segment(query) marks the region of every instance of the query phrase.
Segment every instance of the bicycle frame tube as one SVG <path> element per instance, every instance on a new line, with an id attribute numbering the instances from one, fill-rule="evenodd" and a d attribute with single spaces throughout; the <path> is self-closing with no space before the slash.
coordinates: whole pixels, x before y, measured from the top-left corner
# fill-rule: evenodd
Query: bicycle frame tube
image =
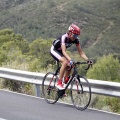
<path id="1" fill-rule="evenodd" d="M 58 67 L 54 74 L 55 75 L 57 75 L 61 67 Z"/>
<path id="2" fill-rule="evenodd" d="M 68 82 L 68 83 L 65 88 L 65 90 L 66 90 L 72 81 L 75 76 L 79 76 L 76 74 L 78 74 L 76 66 L 76 64 L 73 69 L 74 69 L 71 77 L 69 81 Z"/>

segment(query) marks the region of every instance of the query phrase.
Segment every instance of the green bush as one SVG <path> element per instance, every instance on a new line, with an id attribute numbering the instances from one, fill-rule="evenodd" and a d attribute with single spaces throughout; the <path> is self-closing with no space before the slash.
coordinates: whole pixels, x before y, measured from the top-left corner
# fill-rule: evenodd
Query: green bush
<path id="1" fill-rule="evenodd" d="M 108 56 L 104 56 L 100 58 L 98 58 L 97 62 L 92 66 L 94 67 L 87 72 L 87 77 L 89 78 L 101 80 L 112 81 L 116 81 L 120 82 L 120 73 L 119 75 L 120 71 L 120 64 L 118 58 L 114 58 L 113 55 L 109 54 Z"/>

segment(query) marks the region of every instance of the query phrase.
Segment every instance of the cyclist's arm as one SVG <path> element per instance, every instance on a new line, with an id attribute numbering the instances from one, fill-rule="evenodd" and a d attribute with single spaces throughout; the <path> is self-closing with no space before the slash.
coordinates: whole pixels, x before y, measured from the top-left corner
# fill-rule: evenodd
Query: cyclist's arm
<path id="1" fill-rule="evenodd" d="M 83 59 L 87 61 L 88 59 L 88 58 L 82 49 L 80 45 L 76 45 L 77 47 L 78 52 Z"/>
<path id="2" fill-rule="evenodd" d="M 69 61 L 71 60 L 70 56 L 66 53 L 66 48 L 65 44 L 62 44 L 61 46 L 63 55 L 67 58 L 68 62 Z"/>

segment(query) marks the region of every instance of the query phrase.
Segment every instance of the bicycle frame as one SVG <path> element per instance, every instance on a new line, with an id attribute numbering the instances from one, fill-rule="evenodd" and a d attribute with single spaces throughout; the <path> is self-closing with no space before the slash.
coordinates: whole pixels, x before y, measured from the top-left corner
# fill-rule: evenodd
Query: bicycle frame
<path id="1" fill-rule="evenodd" d="M 87 62 L 76 62 L 71 66 L 69 70 L 73 69 L 69 80 L 64 89 L 63 90 L 59 90 L 56 86 L 56 81 L 58 80 L 58 76 L 61 66 L 60 67 L 59 62 L 57 62 L 57 70 L 56 68 L 55 72 L 48 72 L 43 79 L 42 86 L 42 90 L 43 96 L 45 99 L 47 103 L 53 104 L 57 102 L 59 98 L 60 98 L 64 97 L 65 93 L 65 92 L 70 84 L 71 84 L 70 93 L 71 99 L 74 106 L 79 110 L 83 110 L 87 108 L 90 102 L 91 98 L 91 90 L 88 80 L 83 76 L 78 74 L 78 72 L 77 65 L 82 64 L 87 64 Z M 88 94 L 84 93 L 84 85 L 82 83 L 84 79 L 85 85 L 85 91 L 87 86 Z M 83 97 L 86 97 L 87 99 L 87 100 L 84 104 L 84 101 Z M 49 84 L 47 88 L 46 86 L 46 82 L 48 85 L 48 78 L 49 80 Z M 76 101 L 76 96 L 78 96 L 78 101 Z M 85 70 L 89 69 L 90 65 L 87 66 L 89 67 Z M 82 81 L 81 83 L 81 79 L 82 77 Z M 75 94 L 75 98 L 74 96 Z"/>
<path id="2" fill-rule="evenodd" d="M 66 90 L 72 81 L 75 76 L 79 77 L 78 76 L 78 74 L 77 70 L 76 65 L 72 68 L 74 69 L 69 81 L 68 82 L 65 88 L 65 90 Z"/>
<path id="3" fill-rule="evenodd" d="M 76 63 L 72 66 L 71 66 L 70 70 L 73 69 L 73 72 L 70 78 L 70 79 L 67 84 L 64 90 L 65 92 L 66 90 L 72 81 L 75 76 L 79 79 L 79 78 L 80 75 L 78 75 L 77 66 L 75 65 L 80 64 L 88 64 L 85 62 L 78 62 Z M 57 66 L 58 66 L 57 70 L 55 71 L 55 75 L 57 75 L 61 67 L 59 66 L 59 62 L 57 62 Z M 89 69 L 90 65 L 88 65 L 88 66 L 85 70 Z M 61 91 L 61 90 L 60 89 L 60 91 Z"/>

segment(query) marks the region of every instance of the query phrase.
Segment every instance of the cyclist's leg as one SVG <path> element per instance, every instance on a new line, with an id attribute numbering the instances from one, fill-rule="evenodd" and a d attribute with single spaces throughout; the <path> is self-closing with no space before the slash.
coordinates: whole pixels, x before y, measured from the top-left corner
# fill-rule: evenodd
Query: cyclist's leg
<path id="1" fill-rule="evenodd" d="M 61 66 L 60 72 L 59 79 L 63 79 L 64 74 L 66 71 L 66 70 L 68 63 L 65 57 L 62 57 L 60 58 Z"/>
<path id="2" fill-rule="evenodd" d="M 63 84 L 62 85 L 63 80 L 62 82 L 64 74 L 67 66 L 68 64 L 68 63 L 65 57 L 62 57 L 58 60 L 61 62 L 61 66 L 60 70 L 58 83 L 57 86 L 59 89 L 64 89 Z"/>
<path id="3" fill-rule="evenodd" d="M 51 47 L 51 52 L 50 52 L 52 57 L 56 60 L 61 62 L 61 66 L 60 70 L 58 83 L 57 86 L 59 89 L 64 89 L 63 84 L 62 86 L 62 81 L 66 67 L 67 67 L 68 63 L 67 59 L 65 58 L 61 52 L 54 49 L 54 47 Z"/>
<path id="4" fill-rule="evenodd" d="M 67 67 L 66 68 L 64 76 L 64 83 L 67 84 L 67 82 L 68 82 L 70 77 L 69 77 L 71 72 L 72 71 L 68 69 L 71 68 L 69 66 Z"/>

